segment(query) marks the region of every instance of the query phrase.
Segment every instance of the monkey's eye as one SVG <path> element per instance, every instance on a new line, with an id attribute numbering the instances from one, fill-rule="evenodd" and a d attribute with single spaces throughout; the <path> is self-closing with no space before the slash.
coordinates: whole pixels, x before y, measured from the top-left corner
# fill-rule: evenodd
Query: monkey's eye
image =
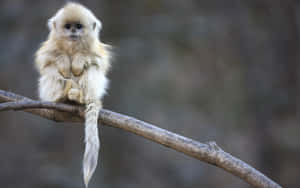
<path id="1" fill-rule="evenodd" d="M 78 29 L 80 29 L 84 26 L 82 24 L 78 23 L 77 22 L 76 27 Z"/>
<path id="2" fill-rule="evenodd" d="M 68 23 L 63 26 L 67 29 L 70 29 L 71 28 L 71 24 Z"/>

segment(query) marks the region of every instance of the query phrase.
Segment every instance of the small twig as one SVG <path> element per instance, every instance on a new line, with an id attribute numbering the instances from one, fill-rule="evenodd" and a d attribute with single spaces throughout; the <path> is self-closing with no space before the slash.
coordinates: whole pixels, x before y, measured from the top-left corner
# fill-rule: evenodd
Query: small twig
<path id="1" fill-rule="evenodd" d="M 157 127 L 153 125 L 136 119 L 131 117 L 120 114 L 107 110 L 102 109 L 100 112 L 100 121 L 107 125 L 123 129 L 151 140 L 200 160 L 211 164 L 223 169 L 239 177 L 254 187 L 263 188 L 279 188 L 282 187 L 249 165 L 222 150 L 215 142 L 210 142 L 206 144 L 202 143 L 196 141 Z M 1 104 L 0 105 L 0 110 L 23 110 L 51 120 L 63 122 L 83 122 L 84 113 L 83 112 L 83 107 L 70 105 L 66 104 L 36 101 L 13 93 L 0 90 L 0 102 L 6 102 Z M 46 109 L 40 109 L 42 108 L 48 108 Z"/>

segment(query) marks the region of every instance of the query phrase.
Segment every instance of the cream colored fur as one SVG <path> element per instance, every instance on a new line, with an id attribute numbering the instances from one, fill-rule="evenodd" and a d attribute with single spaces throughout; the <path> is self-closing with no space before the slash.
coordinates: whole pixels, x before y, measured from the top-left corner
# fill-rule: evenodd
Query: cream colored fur
<path id="1" fill-rule="evenodd" d="M 92 12 L 83 6 L 77 3 L 69 3 L 61 9 L 49 20 L 48 25 L 50 29 L 50 33 L 48 38 L 42 45 L 36 54 L 35 64 L 40 74 L 39 85 L 39 94 L 41 99 L 45 101 L 62 102 L 69 101 L 73 101 L 77 103 L 86 105 L 85 118 L 85 150 L 83 162 L 83 168 L 84 180 L 86 187 L 97 166 L 98 152 L 100 146 L 98 134 L 98 119 L 99 111 L 102 107 L 101 100 L 106 91 L 108 85 L 108 81 L 106 74 L 110 66 L 110 55 L 108 50 L 109 46 L 100 42 L 98 35 L 101 29 L 101 22 L 94 16 Z M 70 31 L 65 28 L 65 23 L 81 23 L 84 28 L 76 30 L 76 39 L 72 39 L 70 35 Z"/>

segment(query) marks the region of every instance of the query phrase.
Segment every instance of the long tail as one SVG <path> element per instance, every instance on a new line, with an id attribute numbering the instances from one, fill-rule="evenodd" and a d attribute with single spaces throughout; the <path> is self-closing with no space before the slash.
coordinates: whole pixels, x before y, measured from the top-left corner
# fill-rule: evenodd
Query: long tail
<path id="1" fill-rule="evenodd" d="M 99 148 L 100 148 L 100 143 L 98 133 L 98 119 L 99 111 L 101 108 L 101 104 L 96 102 L 97 103 L 91 103 L 86 105 L 85 118 L 85 151 L 83 161 L 83 171 L 84 181 L 86 188 L 88 187 L 89 180 L 90 180 L 96 168 L 97 164 Z"/>

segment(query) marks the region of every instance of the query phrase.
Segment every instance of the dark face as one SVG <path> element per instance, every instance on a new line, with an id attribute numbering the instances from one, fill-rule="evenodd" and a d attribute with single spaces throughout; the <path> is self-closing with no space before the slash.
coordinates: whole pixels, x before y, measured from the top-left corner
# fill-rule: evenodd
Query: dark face
<path id="1" fill-rule="evenodd" d="M 76 40 L 80 39 L 80 38 L 83 34 L 84 27 L 82 23 L 78 22 L 68 22 L 63 25 L 64 34 L 72 40 Z"/>

